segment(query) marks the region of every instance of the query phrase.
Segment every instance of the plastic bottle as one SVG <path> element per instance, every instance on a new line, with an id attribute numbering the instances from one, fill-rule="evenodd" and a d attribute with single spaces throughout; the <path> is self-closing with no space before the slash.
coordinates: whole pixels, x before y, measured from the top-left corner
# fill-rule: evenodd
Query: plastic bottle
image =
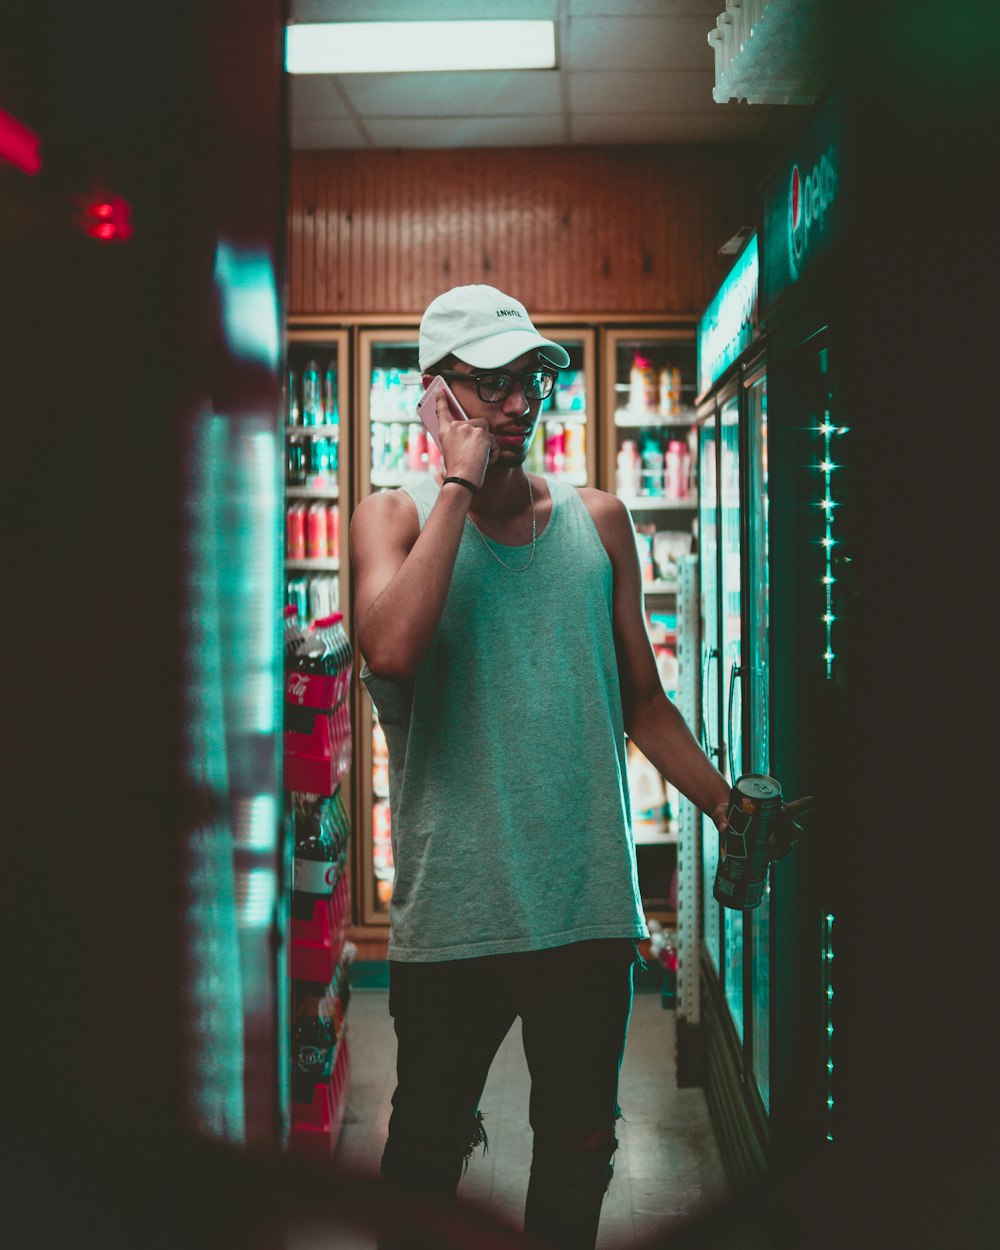
<path id="1" fill-rule="evenodd" d="M 630 370 L 628 407 L 631 412 L 646 413 L 656 408 L 657 383 L 655 371 L 649 359 L 636 352 Z"/>
<path id="2" fill-rule="evenodd" d="M 653 432 L 647 432 L 644 438 L 641 455 L 642 471 L 640 494 L 649 497 L 662 497 L 664 489 L 664 456 L 659 440 Z"/>
<path id="3" fill-rule="evenodd" d="M 639 495 L 641 481 L 639 452 L 637 443 L 633 440 L 627 438 L 622 444 L 617 456 L 616 488 L 618 495 L 624 498 L 634 498 Z"/>
<path id="4" fill-rule="evenodd" d="M 298 919 L 312 919 L 315 905 L 330 899 L 335 885 L 338 849 L 330 830 L 321 815 L 321 807 L 308 812 L 296 810 L 294 826 L 295 830 L 293 877 L 292 916 Z"/>
<path id="5" fill-rule="evenodd" d="M 293 667 L 295 654 L 305 635 L 299 619 L 297 605 L 287 603 L 283 610 L 284 664 L 286 670 Z"/>
<path id="6" fill-rule="evenodd" d="M 337 396 L 337 371 L 332 361 L 327 367 L 324 374 L 323 393 L 323 423 L 327 425 L 339 425 L 339 416 Z"/>
<path id="7" fill-rule="evenodd" d="M 298 376 L 294 370 L 289 369 L 287 376 L 287 425 L 296 426 L 301 423 L 301 413 L 299 405 L 298 388 Z"/>
<path id="8" fill-rule="evenodd" d="M 288 485 L 293 486 L 304 485 L 306 478 L 306 451 L 303 438 L 292 437 L 287 440 L 286 455 L 286 480 Z"/>
<path id="9" fill-rule="evenodd" d="M 684 444 L 678 440 L 669 440 L 665 460 L 665 494 L 668 499 L 675 501 L 680 500 L 683 496 L 686 484 L 683 477 L 682 462 L 682 453 L 684 449 Z"/>
<path id="10" fill-rule="evenodd" d="M 671 366 L 665 365 L 659 371 L 658 380 L 659 414 L 665 417 L 670 417 L 674 411 Z"/>
<path id="11" fill-rule="evenodd" d="M 315 1085 L 329 1081 L 332 1075 L 336 1038 L 333 1023 L 322 994 L 312 992 L 302 996 L 296 1008 L 292 1024 L 292 1067 L 291 1098 L 293 1102 L 311 1104 Z"/>
<path id="12" fill-rule="evenodd" d="M 309 360 L 306 365 L 302 375 L 302 425 L 307 426 L 315 426 L 322 423 L 322 404 L 320 390 L 320 381 L 318 363 L 314 360 Z"/>

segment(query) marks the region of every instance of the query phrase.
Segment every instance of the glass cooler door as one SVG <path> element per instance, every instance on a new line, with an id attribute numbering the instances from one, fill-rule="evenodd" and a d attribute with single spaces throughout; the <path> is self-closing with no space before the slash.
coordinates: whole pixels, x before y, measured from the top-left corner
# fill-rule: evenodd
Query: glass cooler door
<path id="1" fill-rule="evenodd" d="M 721 737 L 719 712 L 720 670 L 719 586 L 718 569 L 719 518 L 717 469 L 718 441 L 717 417 L 714 412 L 699 424 L 699 507 L 698 518 L 701 652 L 702 744 L 710 759 L 720 768 L 719 750 Z M 712 894 L 719 854 L 719 837 L 715 824 L 708 816 L 701 814 L 702 842 L 703 936 L 707 958 L 717 973 L 721 969 L 720 906 Z"/>
<path id="2" fill-rule="evenodd" d="M 744 676 L 742 665 L 742 546 L 740 500 L 739 394 L 724 400 L 720 413 L 720 530 L 722 634 L 721 651 L 724 701 L 722 706 L 724 747 L 719 766 L 731 785 L 745 770 L 742 724 Z M 723 907 L 724 966 L 723 979 L 726 998 L 738 1038 L 744 1039 L 743 912 Z"/>

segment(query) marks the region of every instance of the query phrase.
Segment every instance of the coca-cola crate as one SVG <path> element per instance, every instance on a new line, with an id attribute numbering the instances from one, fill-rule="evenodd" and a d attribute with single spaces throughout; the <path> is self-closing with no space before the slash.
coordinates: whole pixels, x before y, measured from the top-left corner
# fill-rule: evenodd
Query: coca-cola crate
<path id="1" fill-rule="evenodd" d="M 346 700 L 349 691 L 351 668 L 349 667 L 340 672 L 330 675 L 306 673 L 296 670 L 287 671 L 285 675 L 285 699 L 287 704 L 296 707 L 306 707 L 330 711 L 335 710 Z"/>
<path id="2" fill-rule="evenodd" d="M 343 872 L 329 900 L 315 902 L 311 919 L 292 919 L 290 929 L 290 960 L 289 972 L 292 979 L 328 984 L 332 979 L 342 955 L 350 915 L 351 903 L 349 874 Z"/>
<path id="3" fill-rule="evenodd" d="M 352 755 L 352 738 L 348 704 L 344 703 L 333 713 L 318 713 L 312 717 L 311 732 L 300 732 L 286 728 L 283 734 L 284 762 L 284 786 L 286 790 L 322 795 L 331 795 L 350 768 Z"/>
<path id="4" fill-rule="evenodd" d="M 313 1086 L 312 1102 L 292 1102 L 289 1142 L 290 1153 L 324 1162 L 331 1160 L 336 1148 L 342 1126 L 350 1084 L 350 1062 L 346 1029 L 339 1042 L 330 1081 Z"/>

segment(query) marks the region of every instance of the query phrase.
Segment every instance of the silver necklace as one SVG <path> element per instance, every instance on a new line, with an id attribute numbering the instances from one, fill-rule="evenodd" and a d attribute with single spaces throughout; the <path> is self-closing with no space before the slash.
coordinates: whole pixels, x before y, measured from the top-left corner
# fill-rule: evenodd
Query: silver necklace
<path id="1" fill-rule="evenodd" d="M 465 518 L 471 523 L 473 528 L 489 554 L 504 568 L 515 573 L 523 573 L 529 568 L 535 556 L 536 540 L 536 515 L 532 489 L 530 479 L 530 475 L 526 474 L 532 521 L 531 551 L 527 562 L 519 567 L 509 565 L 498 556 L 470 515 Z"/>

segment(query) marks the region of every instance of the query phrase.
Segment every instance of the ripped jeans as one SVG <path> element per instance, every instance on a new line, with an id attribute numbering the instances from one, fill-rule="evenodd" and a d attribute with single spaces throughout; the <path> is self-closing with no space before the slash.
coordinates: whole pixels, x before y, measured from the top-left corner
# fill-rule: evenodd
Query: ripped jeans
<path id="1" fill-rule="evenodd" d="M 594 1250 L 603 1197 L 611 1179 L 616 1137 L 618 1079 L 632 1003 L 632 968 L 641 958 L 633 939 L 602 939 L 539 951 L 429 963 L 390 962 L 389 1006 L 397 1037 L 397 1083 L 381 1170 L 385 1185 L 438 1202 L 454 1201 L 460 1176 L 477 1146 L 487 1144 L 479 1103 L 492 1061 L 516 1017 L 521 1017 L 523 1046 L 531 1081 L 529 1117 L 533 1135 L 533 1153 L 525 1210 L 525 1233 L 540 1245 L 566 1250 Z M 413 1244 L 412 1237 L 382 1229 L 379 1250 Z"/>

